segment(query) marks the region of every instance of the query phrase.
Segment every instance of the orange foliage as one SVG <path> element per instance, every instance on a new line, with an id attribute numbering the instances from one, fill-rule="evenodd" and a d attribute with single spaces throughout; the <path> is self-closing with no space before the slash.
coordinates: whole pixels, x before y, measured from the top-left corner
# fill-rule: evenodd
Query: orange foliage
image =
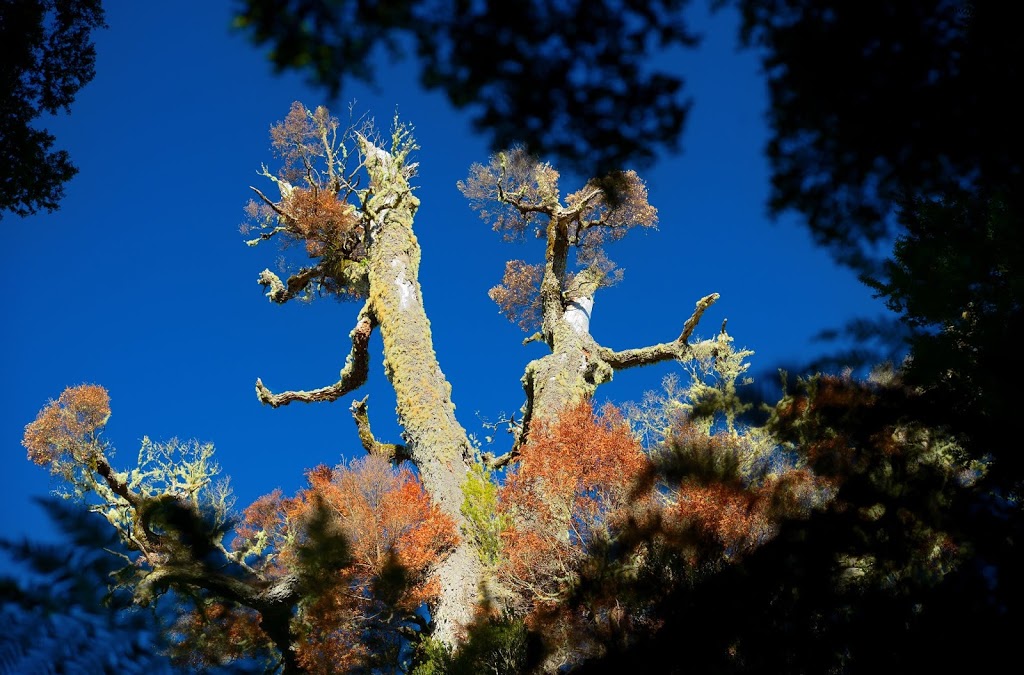
<path id="1" fill-rule="evenodd" d="M 502 314 L 511 321 L 516 322 L 525 332 L 540 326 L 542 309 L 539 296 L 540 283 L 543 273 L 543 264 L 532 265 L 520 260 L 513 260 L 506 262 L 502 283 L 489 290 L 488 295 L 499 307 Z"/>
<path id="2" fill-rule="evenodd" d="M 566 206 L 571 209 L 584 205 L 579 217 L 580 223 L 598 223 L 600 227 L 587 227 L 579 243 L 581 264 L 589 264 L 592 259 L 597 259 L 602 246 L 607 242 L 620 240 L 634 227 L 653 228 L 658 224 L 657 209 L 649 204 L 647 186 L 635 171 L 623 171 L 610 174 L 600 179 L 591 179 L 584 188 L 566 197 Z"/>
<path id="3" fill-rule="evenodd" d="M 528 153 L 522 146 L 516 146 L 507 151 L 492 155 L 487 166 L 477 163 L 472 164 L 467 180 L 458 182 L 457 187 L 469 200 L 472 208 L 477 211 L 481 219 L 492 224 L 494 231 L 502 233 L 506 241 L 522 240 L 527 230 L 532 230 L 537 237 L 543 236 L 546 218 L 530 208 L 557 204 L 559 174 L 550 164 L 542 162 Z"/>
<path id="4" fill-rule="evenodd" d="M 321 466 L 309 473 L 310 488 L 285 505 L 290 520 L 300 521 L 318 500 L 328 507 L 337 519 L 337 526 L 351 548 L 353 562 L 365 584 L 397 563 L 408 577 L 409 587 L 397 604 L 410 611 L 423 602 L 432 600 L 438 590 L 429 575 L 430 567 L 444 557 L 445 552 L 457 544 L 455 523 L 434 504 L 410 469 L 394 470 L 384 458 L 368 456 L 336 472 Z"/>
<path id="5" fill-rule="evenodd" d="M 307 253 L 310 257 L 323 257 L 327 258 L 344 257 L 351 255 L 361 235 L 361 223 L 352 205 L 339 200 L 335 194 L 328 190 L 318 188 L 306 189 L 295 187 L 282 202 L 280 207 L 289 217 L 296 236 L 304 240 Z"/>
<path id="6" fill-rule="evenodd" d="M 383 639 L 423 603 L 433 601 L 441 590 L 431 571 L 457 543 L 455 523 L 433 503 L 414 474 L 409 469 L 395 469 L 383 458 L 370 456 L 334 470 L 322 465 L 308 472 L 309 487 L 290 499 L 281 499 L 279 491 L 262 498 L 247 509 L 234 546 L 246 549 L 264 533 L 272 564 L 264 563 L 264 569 L 274 574 L 295 573 L 306 579 L 318 574 L 316 586 L 307 594 L 296 625 L 301 638 L 297 656 L 302 666 L 313 672 L 338 672 L 357 665 L 370 654 L 365 639 Z"/>
<path id="7" fill-rule="evenodd" d="M 256 650 L 267 646 L 267 638 L 259 627 L 260 617 L 258 612 L 236 605 L 219 602 L 210 602 L 178 617 L 171 629 L 174 642 L 170 651 L 173 662 L 177 665 L 187 667 L 194 671 L 202 671 L 248 657 Z"/>
<path id="8" fill-rule="evenodd" d="M 749 552 L 773 537 L 783 519 L 804 517 L 827 498 L 832 486 L 829 481 L 816 476 L 807 469 L 790 469 L 756 479 L 742 476 L 741 459 L 750 451 L 743 436 L 724 431 L 709 435 L 685 420 L 673 428 L 666 441 L 672 452 L 667 462 L 671 467 L 669 479 L 662 484 L 668 491 L 658 514 L 662 531 L 669 539 L 671 547 L 682 545 L 693 563 L 712 562 L 720 557 L 732 559 Z"/>
<path id="9" fill-rule="evenodd" d="M 38 465 L 49 465 L 53 471 L 60 471 L 61 462 L 69 457 L 81 460 L 80 456 L 94 439 L 97 433 L 106 423 L 110 415 L 110 396 L 103 387 L 96 385 L 81 385 L 65 389 L 57 401 L 51 400 L 39 413 L 34 421 L 26 426 L 22 443 L 28 449 L 28 458 Z"/>
<path id="10" fill-rule="evenodd" d="M 728 556 L 751 550 L 768 537 L 772 532 L 773 525 L 768 512 L 769 501 L 764 490 L 749 491 L 737 486 L 719 483 L 708 485 L 685 485 L 679 490 L 676 503 L 667 509 L 668 522 L 675 526 L 684 525 L 695 526 L 701 534 L 719 544 Z"/>
<path id="11" fill-rule="evenodd" d="M 332 137 L 338 129 L 338 120 L 330 115 L 327 109 L 321 105 L 314 111 L 308 111 L 300 101 L 292 102 L 288 115 L 280 122 L 273 125 L 270 132 L 273 151 L 283 160 L 283 165 L 279 173 L 280 177 L 292 184 L 307 178 L 318 157 L 322 157 L 327 153 L 322 139 Z"/>
<path id="12" fill-rule="evenodd" d="M 556 420 L 540 420 L 531 428 L 529 440 L 522 449 L 517 468 L 509 477 L 499 496 L 501 511 L 511 516 L 512 526 L 503 533 L 503 545 L 507 563 L 503 573 L 509 585 L 520 590 L 528 604 L 555 602 L 575 578 L 591 544 L 611 536 L 617 520 L 629 504 L 637 481 L 648 469 L 648 461 L 639 444 L 616 410 L 609 406 L 597 417 L 588 402 L 582 402 L 563 411 Z"/>

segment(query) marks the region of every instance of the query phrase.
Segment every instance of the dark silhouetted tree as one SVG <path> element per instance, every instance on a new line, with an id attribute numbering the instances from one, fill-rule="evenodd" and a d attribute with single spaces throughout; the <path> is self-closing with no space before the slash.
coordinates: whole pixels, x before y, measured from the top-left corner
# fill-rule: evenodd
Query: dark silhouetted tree
<path id="1" fill-rule="evenodd" d="M 0 67 L 0 119 L 0 219 L 6 210 L 25 217 L 40 210 L 55 211 L 63 195 L 65 185 L 77 172 L 65 150 L 52 150 L 56 138 L 48 132 L 35 126 L 40 115 L 69 112 L 76 93 L 94 77 L 95 49 L 90 37 L 93 30 L 105 26 L 101 0 L 0 0 L 0 44 L 4 45 L 3 63 Z"/>
<path id="2" fill-rule="evenodd" d="M 102 518 L 77 505 L 55 498 L 39 501 L 61 533 L 61 541 L 54 543 L 0 541 L 0 548 L 28 574 L 17 577 L 0 577 L 0 616 L 4 627 L 0 635 L 0 671 L 27 675 L 57 672 L 159 674 L 177 672 L 168 659 L 159 653 L 163 641 L 159 619 L 153 612 L 133 606 L 131 594 L 122 589 L 110 589 L 111 578 L 124 564 L 125 550 Z"/>
<path id="3" fill-rule="evenodd" d="M 257 45 L 270 45 L 270 58 L 277 68 L 299 68 L 335 96 L 348 78 L 373 81 L 375 59 L 385 52 L 395 55 L 413 50 L 420 63 L 420 81 L 426 89 L 441 89 L 456 108 L 469 107 L 476 126 L 490 136 L 494 149 L 525 143 L 532 153 L 551 155 L 589 175 L 621 167 L 628 160 L 650 160 L 660 148 L 675 148 L 690 104 L 682 98 L 682 77 L 650 64 L 648 56 L 661 50 L 696 44 L 681 15 L 687 0 L 570 1 L 554 3 L 532 0 L 512 4 L 498 0 L 471 2 L 463 0 L 406 0 L 383 3 L 370 0 L 244 0 L 239 9 L 235 24 L 249 33 Z"/>

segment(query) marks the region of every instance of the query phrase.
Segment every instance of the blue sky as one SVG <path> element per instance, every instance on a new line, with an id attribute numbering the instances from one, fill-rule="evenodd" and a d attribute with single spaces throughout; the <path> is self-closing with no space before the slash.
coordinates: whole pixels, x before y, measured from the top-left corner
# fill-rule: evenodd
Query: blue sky
<path id="1" fill-rule="evenodd" d="M 540 345 L 521 346 L 523 332 L 500 316 L 485 292 L 499 281 L 507 258 L 541 261 L 541 242 L 508 245 L 472 212 L 454 184 L 488 154 L 486 141 L 440 96 L 419 89 L 412 64 L 382 65 L 376 87 L 351 86 L 333 104 L 295 75 L 274 76 L 264 54 L 229 29 L 231 3 L 193 0 L 161 4 L 120 0 L 105 3 L 109 28 L 97 34 L 97 76 L 79 95 L 71 113 L 47 124 L 80 169 L 58 212 L 21 219 L 7 215 L 0 278 L 5 295 L 0 366 L 0 459 L 6 489 L 0 492 L 0 536 L 48 538 L 52 531 L 31 499 L 52 489 L 47 473 L 27 462 L 19 438 L 40 407 L 71 384 L 98 383 L 110 390 L 113 413 L 106 436 L 119 449 L 112 462 L 121 469 L 134 464 L 141 437 L 210 440 L 242 506 L 279 486 L 288 494 L 303 486 L 303 471 L 320 463 L 335 464 L 361 452 L 348 409 L 349 401 L 272 410 L 257 403 L 253 385 L 258 376 L 273 390 L 326 386 L 337 379 L 358 306 L 326 300 L 279 308 L 266 300 L 255 278 L 279 256 L 273 246 L 247 248 L 238 228 L 261 162 L 271 162 L 268 129 L 297 100 L 344 112 L 350 100 L 386 128 L 395 110 L 417 129 L 420 208 L 415 227 L 424 253 L 420 278 L 440 364 L 451 382 L 460 422 L 481 437 L 480 421 L 520 409 L 522 366 L 542 353 Z M 811 338 L 856 316 L 877 315 L 883 308 L 848 270 L 837 268 L 793 217 L 772 223 L 765 217 L 768 186 L 764 87 L 754 53 L 735 51 L 735 17 L 727 12 L 708 18 L 699 2 L 690 12 L 704 46 L 675 60 L 695 101 L 679 155 L 665 156 L 643 174 L 660 217 L 659 231 L 634 234 L 607 252 L 626 269 L 623 284 L 598 294 L 591 328 L 600 343 L 618 349 L 674 339 L 698 298 L 717 291 L 722 298 L 705 316 L 697 334 L 710 337 L 727 317 L 737 344 L 755 350 L 752 373 L 811 358 L 831 349 Z M 383 374 L 377 336 L 370 382 L 357 396 L 370 395 L 370 419 L 380 440 L 398 440 L 393 397 Z M 634 401 L 679 365 L 624 372 L 598 391 L 598 400 Z M 572 192 L 581 182 L 563 174 L 563 190 Z"/>

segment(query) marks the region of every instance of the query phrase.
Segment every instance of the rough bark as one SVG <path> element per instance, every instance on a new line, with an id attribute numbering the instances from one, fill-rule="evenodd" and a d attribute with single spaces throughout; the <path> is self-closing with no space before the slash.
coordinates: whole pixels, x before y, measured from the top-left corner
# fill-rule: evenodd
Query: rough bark
<path id="1" fill-rule="evenodd" d="M 419 202 L 413 195 L 396 157 L 359 137 L 370 179 L 370 194 L 363 207 L 368 221 L 368 265 L 371 310 L 379 323 L 384 344 L 385 371 L 396 392 L 398 419 L 403 428 L 407 452 L 419 469 L 422 482 L 440 508 L 462 526 L 465 522 L 461 510 L 463 495 L 461 487 L 466 478 L 471 448 L 466 432 L 456 420 L 449 385 L 437 362 L 418 278 L 420 249 L 411 227 Z M 480 561 L 468 538 L 463 537 L 454 551 L 436 568 L 441 587 L 441 598 L 433 609 L 435 637 L 448 646 L 456 647 L 463 630 L 473 619 L 483 578 Z"/>
<path id="2" fill-rule="evenodd" d="M 579 216 L 579 208 L 567 209 L 556 204 L 547 204 L 543 208 L 548 217 L 544 273 L 541 282 L 540 297 L 543 314 L 541 337 L 550 347 L 552 353 L 528 363 L 522 380 L 527 399 L 523 409 L 523 424 L 517 447 L 526 441 L 531 423 L 535 420 L 554 417 L 565 407 L 593 395 L 597 387 L 611 380 L 616 370 L 648 365 L 668 360 L 687 360 L 711 354 L 715 343 L 709 341 L 691 344 L 689 340 L 702 315 L 718 298 L 718 294 L 711 294 L 697 302 L 695 311 L 686 321 L 679 337 L 671 342 L 621 351 L 612 350 L 597 343 L 589 331 L 590 319 L 600 281 L 585 270 L 570 281 L 567 272 L 567 260 L 571 243 L 569 235 L 570 228 Z"/>

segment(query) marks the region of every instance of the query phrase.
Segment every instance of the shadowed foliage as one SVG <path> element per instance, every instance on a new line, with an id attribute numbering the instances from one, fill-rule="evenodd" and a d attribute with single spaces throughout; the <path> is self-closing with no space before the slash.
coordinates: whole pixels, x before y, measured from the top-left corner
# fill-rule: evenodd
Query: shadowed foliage
<path id="1" fill-rule="evenodd" d="M 649 63 L 648 56 L 669 48 L 697 44 L 681 16 L 686 0 L 570 1 L 554 3 L 539 0 L 511 3 L 498 0 L 403 0 L 395 3 L 372 0 L 245 0 L 239 4 L 236 22 L 259 45 L 270 45 L 270 58 L 278 69 L 299 68 L 335 96 L 349 78 L 373 82 L 374 60 L 384 54 L 399 55 L 412 50 L 420 63 L 420 81 L 426 89 L 441 89 L 456 108 L 469 108 L 476 126 L 490 135 L 493 149 L 506 148 L 514 142 L 524 142 L 532 152 L 555 156 L 584 173 L 601 174 L 629 162 L 651 160 L 659 149 L 676 147 L 690 103 L 681 98 L 683 79 Z"/>
<path id="2" fill-rule="evenodd" d="M 857 263 L 865 252 L 861 245 L 878 240 L 891 233 L 893 207 L 907 194 L 925 198 L 948 195 L 966 189 L 985 199 L 995 190 L 1012 188 L 1018 196 L 1024 171 L 1024 137 L 1019 121 L 1024 115 L 1017 92 L 1024 86 L 1024 54 L 1011 5 L 989 0 L 911 0 L 895 3 L 876 0 L 855 3 L 809 0 L 740 0 L 744 41 L 763 50 L 763 66 L 769 83 L 771 139 L 767 148 L 772 170 L 771 210 L 795 209 L 805 217 L 817 241 L 833 248 L 842 259 Z"/>
<path id="3" fill-rule="evenodd" d="M 895 377 L 883 374 L 872 384 L 827 375 L 802 381 L 777 404 L 767 425 L 800 464 L 829 488 L 809 501 L 800 497 L 799 481 L 779 491 L 769 501 L 775 532 L 741 556 L 709 557 L 709 531 L 699 525 L 669 537 L 680 521 L 636 522 L 636 527 L 621 534 L 619 555 L 598 574 L 584 575 L 568 606 L 581 610 L 594 605 L 594 598 L 613 596 L 634 616 L 643 608 L 659 620 L 656 630 L 622 635 L 605 642 L 607 652 L 585 663 L 575 672 L 596 673 L 631 669 L 673 673 L 871 673 L 916 670 L 996 670 L 1009 649 L 1016 610 L 1007 600 L 1020 592 L 1010 567 L 993 567 L 1013 544 L 995 544 L 992 532 L 1019 537 L 1019 527 L 1010 524 L 980 481 L 989 467 L 971 460 L 948 435 L 905 420 L 928 401 Z M 691 461 L 684 482 L 702 476 L 722 486 L 723 466 Z M 627 564 L 641 550 L 648 556 L 639 573 Z"/>
<path id="4" fill-rule="evenodd" d="M 38 502 L 62 534 L 62 541 L 54 544 L 0 540 L 0 548 L 28 574 L 0 577 L 0 615 L 4 628 L 0 635 L 0 672 L 27 674 L 60 672 L 158 674 L 176 672 L 168 659 L 158 653 L 161 642 L 159 620 L 152 612 L 132 607 L 130 594 L 122 590 L 108 590 L 111 577 L 124 563 L 116 556 L 125 552 L 103 520 L 80 507 L 53 497 Z"/>
<path id="5" fill-rule="evenodd" d="M 5 46 L 0 72 L 0 148 L 0 219 L 6 210 L 24 217 L 42 209 L 54 211 L 63 197 L 64 186 L 77 172 L 66 150 L 53 150 L 55 136 L 34 126 L 41 115 L 69 112 L 76 93 L 94 77 L 95 50 L 91 38 L 92 30 L 106 26 L 100 0 L 0 0 L 0 43 Z"/>

